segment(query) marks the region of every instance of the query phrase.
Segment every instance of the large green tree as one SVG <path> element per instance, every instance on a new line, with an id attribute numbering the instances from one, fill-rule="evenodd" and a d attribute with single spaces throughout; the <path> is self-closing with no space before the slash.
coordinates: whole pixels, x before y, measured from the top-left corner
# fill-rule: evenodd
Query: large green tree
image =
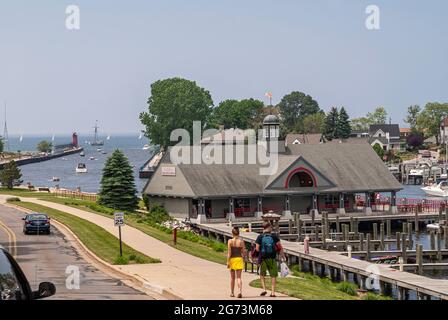
<path id="1" fill-rule="evenodd" d="M 127 158 L 120 150 L 116 150 L 107 160 L 103 172 L 101 183 L 99 202 L 101 204 L 118 210 L 131 211 L 131 212 L 138 208 L 138 200 L 133 171 L 131 166 Z"/>
<path id="2" fill-rule="evenodd" d="M 387 120 L 388 113 L 384 107 L 377 107 L 373 112 L 369 112 L 367 115 L 367 118 L 369 122 L 369 124 L 386 124 Z"/>
<path id="3" fill-rule="evenodd" d="M 370 126 L 369 119 L 366 117 L 359 117 L 361 118 L 357 118 L 351 119 L 351 127 L 353 130 L 362 131 L 368 131 Z"/>
<path id="4" fill-rule="evenodd" d="M 311 96 L 301 92 L 295 91 L 284 96 L 278 105 L 282 119 L 285 130 L 288 130 L 290 132 L 297 131 L 298 127 L 300 131 L 303 125 L 303 121 L 306 116 L 320 112 L 321 110 L 318 104 Z"/>
<path id="5" fill-rule="evenodd" d="M 339 139 L 346 139 L 350 136 L 351 130 L 349 115 L 347 113 L 344 107 L 341 107 L 337 118 L 335 130 L 335 137 Z"/>
<path id="6" fill-rule="evenodd" d="M 326 117 L 325 128 L 325 137 L 329 140 L 331 140 L 337 138 L 336 126 L 338 121 L 339 115 L 338 109 L 336 107 L 332 107 L 328 113 Z"/>
<path id="7" fill-rule="evenodd" d="M 421 109 L 419 105 L 411 105 L 413 106 L 409 106 L 407 110 L 407 115 L 404 121 L 409 124 L 412 131 L 416 131 L 418 117 L 421 111 Z"/>
<path id="8" fill-rule="evenodd" d="M 439 143 L 440 133 L 440 125 L 443 119 L 448 116 L 448 103 L 428 103 L 418 116 L 416 123 L 418 128 L 425 133 L 427 137 L 435 136 L 437 145 Z"/>
<path id="9" fill-rule="evenodd" d="M 39 152 L 46 153 L 50 153 L 52 150 L 53 146 L 51 142 L 47 141 L 43 140 L 45 141 L 40 141 L 37 145 L 37 149 Z"/>
<path id="10" fill-rule="evenodd" d="M 307 116 L 303 119 L 302 132 L 299 131 L 300 128 L 296 128 L 299 133 L 308 133 L 312 134 L 319 133 L 324 133 L 325 128 L 325 124 L 326 118 L 325 113 L 321 112 L 317 112 L 319 113 L 312 114 Z"/>
<path id="11" fill-rule="evenodd" d="M 172 131 L 179 128 L 186 129 L 192 138 L 193 125 L 193 121 L 201 121 L 203 128 L 207 128 L 212 110 L 213 103 L 210 92 L 200 87 L 193 81 L 180 78 L 171 78 L 157 81 L 151 85 L 151 95 L 148 100 L 148 112 L 144 112 L 140 114 L 140 119 L 142 123 L 146 127 L 145 134 L 153 143 L 165 148 L 176 143 L 170 141 L 170 136 Z"/>
<path id="12" fill-rule="evenodd" d="M 253 99 L 246 99 L 241 101 L 235 100 L 226 100 L 221 102 L 218 106 L 213 109 L 212 121 L 211 122 L 214 127 L 222 125 L 226 128 L 235 128 L 244 129 L 255 128 L 262 117 L 264 105 L 262 101 Z"/>
<path id="13" fill-rule="evenodd" d="M 9 188 L 7 189 L 12 189 L 14 185 L 14 181 L 19 180 L 22 176 L 21 172 L 17 165 L 15 161 L 10 161 L 9 163 L 5 163 L 3 168 L 0 172 L 0 179 L 3 186 Z"/>

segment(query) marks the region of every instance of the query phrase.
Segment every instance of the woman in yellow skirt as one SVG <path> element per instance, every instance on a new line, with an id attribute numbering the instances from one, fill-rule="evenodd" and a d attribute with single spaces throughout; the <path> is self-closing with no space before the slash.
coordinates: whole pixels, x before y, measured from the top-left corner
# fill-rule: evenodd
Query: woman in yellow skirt
<path id="1" fill-rule="evenodd" d="M 242 280 L 241 275 L 244 268 L 244 256 L 246 255 L 246 251 L 244 242 L 239 237 L 239 227 L 233 227 L 232 232 L 233 238 L 228 241 L 228 254 L 227 265 L 230 270 L 231 278 L 231 297 L 235 297 L 234 291 L 235 287 L 235 277 L 237 281 L 239 291 L 238 298 L 242 298 Z"/>

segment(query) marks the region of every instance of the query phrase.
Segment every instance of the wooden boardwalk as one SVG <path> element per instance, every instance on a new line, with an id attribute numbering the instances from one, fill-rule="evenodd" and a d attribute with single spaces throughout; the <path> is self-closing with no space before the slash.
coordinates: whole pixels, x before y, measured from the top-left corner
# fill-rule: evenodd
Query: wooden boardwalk
<path id="1" fill-rule="evenodd" d="M 411 273 L 399 271 L 389 265 L 375 264 L 366 261 L 350 258 L 342 253 L 334 251 L 327 251 L 315 248 L 310 248 L 310 254 L 305 253 L 303 244 L 297 242 L 293 242 L 282 240 L 282 244 L 290 262 L 295 259 L 295 263 L 303 264 L 305 262 L 311 264 L 314 274 L 319 268 L 324 275 L 326 273 L 332 276 L 335 272 L 340 274 L 343 280 L 347 280 L 351 273 L 363 290 L 368 279 L 379 282 L 379 291 L 383 294 L 392 291 L 392 287 L 396 289 L 398 299 L 407 299 L 410 291 L 415 292 L 418 299 L 426 299 L 430 297 L 448 300 L 448 280 L 433 279 Z M 225 241 L 231 237 L 231 227 L 226 224 L 197 224 L 196 226 L 203 232 L 221 238 Z M 241 238 L 248 243 L 254 243 L 259 234 L 252 232 L 241 232 Z"/>

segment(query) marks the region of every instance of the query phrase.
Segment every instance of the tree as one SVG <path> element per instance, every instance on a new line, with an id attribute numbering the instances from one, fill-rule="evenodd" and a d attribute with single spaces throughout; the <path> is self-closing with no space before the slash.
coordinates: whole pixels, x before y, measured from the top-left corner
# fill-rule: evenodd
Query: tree
<path id="1" fill-rule="evenodd" d="M 331 140 L 337 138 L 336 126 L 338 121 L 339 113 L 337 108 L 336 107 L 332 107 L 326 117 L 325 128 L 325 133 L 324 131 L 325 137 L 329 140 Z"/>
<path id="2" fill-rule="evenodd" d="M 45 153 L 49 153 L 51 152 L 53 147 L 52 143 L 44 140 L 44 141 L 39 142 L 37 146 L 37 150 L 40 152 Z"/>
<path id="3" fill-rule="evenodd" d="M 339 139 L 346 139 L 350 136 L 351 132 L 351 129 L 349 117 L 344 107 L 341 107 L 341 108 L 338 115 L 335 128 L 335 137 Z"/>
<path id="4" fill-rule="evenodd" d="M 440 104 L 442 103 L 429 103 L 425 105 L 424 110 L 420 112 L 417 118 L 417 128 L 423 132 L 425 132 L 426 136 L 429 137 L 435 136 L 437 145 L 439 144 L 440 132 L 440 125 L 443 119 L 448 116 L 448 103 Z"/>
<path id="5" fill-rule="evenodd" d="M 356 118 L 351 120 L 351 127 L 353 130 L 362 131 L 368 131 L 370 126 L 369 119 L 365 117 L 359 117 L 361 118 Z"/>
<path id="6" fill-rule="evenodd" d="M 284 96 L 278 105 L 281 115 L 282 119 L 285 129 L 291 132 L 296 130 L 297 128 L 302 129 L 303 121 L 306 116 L 317 113 L 321 110 L 318 104 L 311 96 L 301 92 L 294 91 L 289 94 Z"/>
<path id="7" fill-rule="evenodd" d="M 318 133 L 324 133 L 325 127 L 325 122 L 326 118 L 324 113 L 323 112 L 320 112 L 306 116 L 303 120 L 302 131 L 304 131 L 299 133 L 309 133 L 313 134 Z"/>
<path id="8" fill-rule="evenodd" d="M 133 211 L 138 208 L 138 197 L 136 196 L 137 190 L 135 184 L 133 170 L 126 156 L 119 150 L 115 150 L 111 156 L 107 160 L 103 172 L 101 184 L 99 203 L 108 207 L 115 209 L 127 211 Z"/>
<path id="9" fill-rule="evenodd" d="M 14 181 L 19 180 L 22 176 L 21 172 L 14 160 L 9 162 L 9 163 L 4 164 L 4 166 L 3 170 L 1 170 L 0 174 L 0 178 L 2 185 L 7 187 L 9 189 L 13 189 L 14 183 Z"/>
<path id="10" fill-rule="evenodd" d="M 3 153 L 4 151 L 4 144 L 3 140 L 0 139 L 0 153 Z"/>
<path id="11" fill-rule="evenodd" d="M 178 78 L 171 78 L 157 81 L 151 85 L 151 95 L 148 100 L 148 112 L 141 112 L 140 117 L 142 124 L 146 126 L 145 134 L 153 143 L 165 148 L 176 143 L 170 141 L 171 132 L 176 129 L 181 128 L 188 131 L 192 138 L 193 125 L 193 121 L 201 121 L 202 129 L 206 128 L 212 111 L 213 102 L 210 93 L 206 90 L 196 85 L 194 81 Z"/>
<path id="12" fill-rule="evenodd" d="M 404 121 L 409 124 L 412 131 L 414 131 L 416 130 L 418 117 L 421 111 L 421 109 L 419 105 L 413 105 L 407 108 L 408 112 L 407 110 L 408 113 Z"/>
<path id="13" fill-rule="evenodd" d="M 373 112 L 369 112 L 367 115 L 367 118 L 370 125 L 377 124 L 386 124 L 388 114 L 384 107 L 377 107 Z"/>
<path id="14" fill-rule="evenodd" d="M 373 146 L 373 148 L 374 150 L 381 159 L 383 159 L 383 158 L 385 154 L 385 152 L 383 148 L 377 143 Z"/>
<path id="15" fill-rule="evenodd" d="M 241 101 L 235 100 L 226 100 L 221 102 L 218 106 L 213 109 L 213 113 L 211 123 L 214 127 L 217 127 L 223 124 L 226 129 L 231 128 L 237 128 L 245 130 L 245 129 L 257 127 L 263 114 L 263 102 L 255 99 L 246 99 Z"/>
<path id="16" fill-rule="evenodd" d="M 407 137 L 406 142 L 408 146 L 414 149 L 419 147 L 423 144 L 424 140 L 424 139 L 423 135 L 417 132 L 413 132 Z"/>

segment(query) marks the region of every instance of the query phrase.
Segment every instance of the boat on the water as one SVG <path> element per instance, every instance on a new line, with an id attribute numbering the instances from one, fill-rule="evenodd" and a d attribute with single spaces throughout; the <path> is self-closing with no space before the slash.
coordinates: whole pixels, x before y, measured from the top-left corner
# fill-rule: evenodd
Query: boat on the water
<path id="1" fill-rule="evenodd" d="M 81 157 L 85 157 L 85 153 L 83 150 L 80 154 Z"/>
<path id="2" fill-rule="evenodd" d="M 96 121 L 94 129 L 94 139 L 88 143 L 92 146 L 100 146 L 104 145 L 104 141 L 98 139 L 98 122 Z"/>
<path id="3" fill-rule="evenodd" d="M 435 184 L 425 187 L 421 188 L 428 196 L 443 197 L 448 197 L 448 182 L 446 181 L 442 181 L 437 184 Z"/>
<path id="4" fill-rule="evenodd" d="M 92 156 L 92 157 L 89 158 L 89 160 L 94 161 L 92 160 L 96 160 L 96 158 Z"/>
<path id="5" fill-rule="evenodd" d="M 439 231 L 441 229 L 441 225 L 438 223 L 430 223 L 432 224 L 427 224 L 426 227 L 428 230 L 432 230 Z"/>
<path id="6" fill-rule="evenodd" d="M 85 164 L 83 163 L 79 163 L 76 168 L 76 173 L 87 173 L 87 168 Z"/>
<path id="7" fill-rule="evenodd" d="M 60 180 L 60 178 L 58 177 L 53 176 L 52 179 L 53 182 L 59 182 Z"/>
<path id="8" fill-rule="evenodd" d="M 150 148 L 151 147 L 147 144 L 145 144 L 142 149 L 145 150 L 149 150 Z"/>

